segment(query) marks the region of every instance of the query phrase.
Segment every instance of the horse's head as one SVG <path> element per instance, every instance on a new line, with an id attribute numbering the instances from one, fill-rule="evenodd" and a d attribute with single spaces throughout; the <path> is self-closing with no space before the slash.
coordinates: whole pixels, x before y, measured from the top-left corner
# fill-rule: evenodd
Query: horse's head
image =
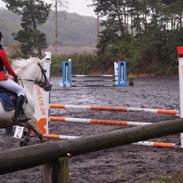
<path id="1" fill-rule="evenodd" d="M 39 71 L 38 76 L 35 82 L 35 84 L 36 84 L 42 88 L 46 91 L 50 91 L 52 86 L 49 79 L 47 78 L 46 74 L 47 70 L 43 67 L 44 61 L 40 61 L 42 62 L 38 62 L 37 64 L 40 70 L 40 73 Z"/>
<path id="2" fill-rule="evenodd" d="M 44 64 L 46 61 L 38 59 L 39 58 L 33 58 L 33 57 L 26 60 L 23 59 L 14 61 L 13 64 L 15 71 L 20 78 L 20 80 L 25 81 L 32 82 L 36 84 L 42 88 L 46 91 L 52 90 L 51 89 L 51 85 L 50 81 L 46 75 L 47 70 L 44 68 Z"/>

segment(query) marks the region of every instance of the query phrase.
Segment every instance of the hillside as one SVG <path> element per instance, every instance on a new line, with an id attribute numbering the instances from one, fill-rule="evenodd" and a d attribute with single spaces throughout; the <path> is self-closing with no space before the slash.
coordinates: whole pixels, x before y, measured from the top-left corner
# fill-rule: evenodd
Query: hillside
<path id="1" fill-rule="evenodd" d="M 96 43 L 96 19 L 92 17 L 89 17 L 81 16 L 75 13 L 70 13 L 63 11 L 65 12 L 59 12 L 58 15 L 58 30 L 59 46 L 68 46 L 81 47 L 85 46 L 90 47 L 95 47 Z M 16 15 L 7 10 L 1 9 L 0 10 L 0 31 L 2 31 L 5 36 L 4 44 L 7 46 L 8 45 L 14 42 L 14 40 L 11 34 L 15 32 L 21 28 L 20 25 L 20 19 L 22 18 Z M 39 28 L 45 33 L 46 33 L 48 42 L 49 45 L 53 45 L 55 41 L 54 36 L 55 25 L 54 24 L 55 20 L 54 16 L 54 12 L 51 12 L 48 21 L 43 25 Z"/>

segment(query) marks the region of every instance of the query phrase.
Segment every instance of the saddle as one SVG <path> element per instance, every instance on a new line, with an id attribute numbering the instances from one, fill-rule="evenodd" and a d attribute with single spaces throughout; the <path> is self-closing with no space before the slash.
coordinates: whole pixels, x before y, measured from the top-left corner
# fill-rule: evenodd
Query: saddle
<path id="1" fill-rule="evenodd" d="M 2 104 L 5 110 L 9 111 L 10 110 L 14 110 L 15 108 L 16 100 L 17 96 L 16 94 L 5 89 L 0 87 L 0 101 Z"/>

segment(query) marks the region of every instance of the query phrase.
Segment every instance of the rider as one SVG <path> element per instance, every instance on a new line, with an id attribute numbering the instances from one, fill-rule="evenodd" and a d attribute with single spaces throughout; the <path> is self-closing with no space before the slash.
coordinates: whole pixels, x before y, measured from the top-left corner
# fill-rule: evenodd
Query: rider
<path id="1" fill-rule="evenodd" d="M 16 74 L 13 70 L 7 58 L 6 53 L 1 44 L 1 40 L 3 36 L 1 32 L 0 33 L 0 87 L 1 87 L 17 94 L 17 98 L 15 108 L 15 122 L 16 124 L 26 122 L 28 119 L 23 111 L 23 107 L 22 107 L 24 103 L 25 99 L 25 89 L 19 85 L 15 82 L 11 80 L 8 79 L 4 71 L 4 66 L 8 72 L 16 79 L 17 79 L 17 75 Z"/>

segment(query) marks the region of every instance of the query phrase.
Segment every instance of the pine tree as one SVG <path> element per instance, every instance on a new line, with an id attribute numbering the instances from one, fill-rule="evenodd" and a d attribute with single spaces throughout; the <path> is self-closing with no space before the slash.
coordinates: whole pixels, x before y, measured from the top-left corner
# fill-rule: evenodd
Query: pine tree
<path id="1" fill-rule="evenodd" d="M 39 30 L 38 26 L 39 26 L 46 22 L 47 19 L 49 15 L 50 9 L 50 5 L 46 3 L 45 3 L 41 0 L 2 0 L 6 3 L 6 7 L 13 12 L 19 15 L 21 15 L 21 24 L 22 30 L 21 30 L 14 34 L 15 39 L 21 43 L 21 50 L 24 56 L 27 57 L 31 55 L 36 56 L 42 56 L 42 52 L 41 51 L 47 47 L 46 35 Z"/>

